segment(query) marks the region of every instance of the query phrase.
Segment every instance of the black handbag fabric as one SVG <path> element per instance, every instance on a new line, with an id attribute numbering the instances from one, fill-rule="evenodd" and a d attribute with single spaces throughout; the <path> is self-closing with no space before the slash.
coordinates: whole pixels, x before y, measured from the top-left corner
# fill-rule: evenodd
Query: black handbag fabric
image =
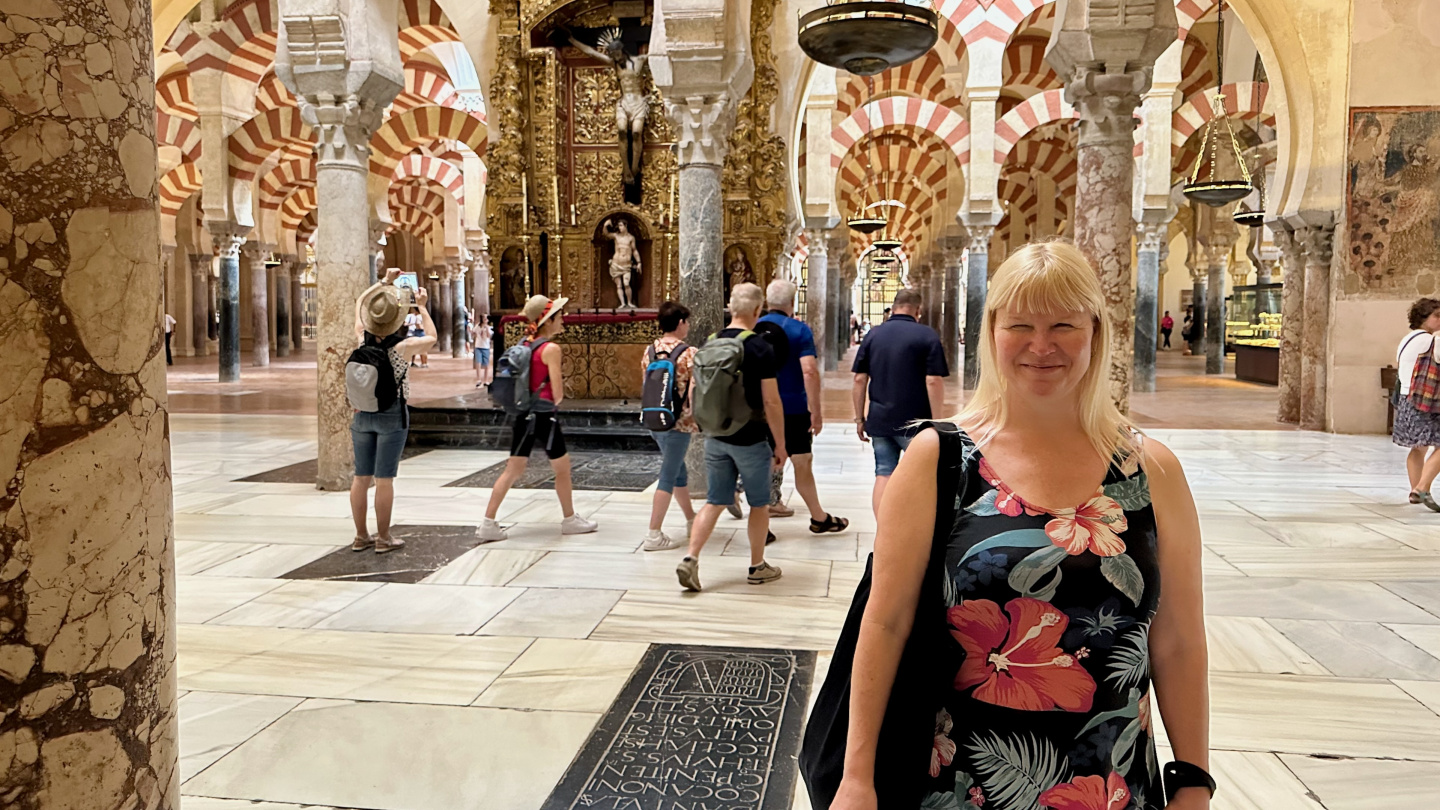
<path id="1" fill-rule="evenodd" d="M 946 553 L 958 503 L 962 500 L 971 441 L 950 423 L 926 423 L 940 434 L 940 453 L 937 468 L 937 506 L 934 535 L 911 632 L 903 650 L 877 742 L 875 770 L 875 786 L 880 810 L 917 808 L 925 797 L 936 714 L 961 662 L 957 645 L 943 643 L 948 637 L 943 589 Z M 805 730 L 799 762 L 813 810 L 829 810 L 842 780 L 848 730 L 852 669 L 861 623 L 871 589 L 873 553 L 857 588 L 834 651 L 832 662 L 815 702 Z"/>

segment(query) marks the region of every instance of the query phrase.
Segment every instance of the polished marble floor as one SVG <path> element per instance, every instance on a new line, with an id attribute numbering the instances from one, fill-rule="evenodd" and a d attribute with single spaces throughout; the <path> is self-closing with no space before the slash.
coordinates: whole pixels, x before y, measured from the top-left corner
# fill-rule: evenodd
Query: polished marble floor
<path id="1" fill-rule="evenodd" d="M 745 584 L 743 524 L 724 516 L 701 562 L 705 593 L 683 594 L 672 573 L 680 552 L 641 552 L 650 492 L 577 491 L 576 508 L 601 524 L 597 534 L 562 538 L 553 491 L 513 490 L 500 517 L 512 527 L 509 540 L 471 549 L 417 583 L 281 578 L 344 546 L 351 537 L 347 497 L 298 483 L 242 483 L 235 480 L 315 457 L 313 417 L 179 414 L 172 417 L 184 810 L 297 810 L 302 806 L 388 810 L 538 810 L 652 642 L 817 650 L 820 677 L 875 533 L 868 507 L 872 463 L 868 447 L 837 426 L 817 438 L 816 468 L 826 508 L 852 519 L 850 533 L 815 539 L 800 516 L 776 522 L 770 556 L 786 574 L 765 587 Z M 1293 431 L 1159 430 L 1185 463 L 1203 520 L 1212 672 L 1214 769 L 1222 785 L 1213 807 L 1225 810 L 1403 810 L 1433 807 L 1440 792 L 1440 516 L 1406 504 L 1402 455 L 1384 439 Z M 488 489 L 444 486 L 504 459 L 497 453 L 438 449 L 402 462 L 394 521 L 411 525 L 475 525 L 482 516 Z M 684 532 L 678 511 L 668 530 Z"/>

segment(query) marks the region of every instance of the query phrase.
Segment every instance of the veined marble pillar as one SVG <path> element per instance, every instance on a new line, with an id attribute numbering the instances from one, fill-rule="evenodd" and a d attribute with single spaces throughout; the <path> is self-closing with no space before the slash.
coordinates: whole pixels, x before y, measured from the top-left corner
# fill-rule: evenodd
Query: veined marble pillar
<path id="1" fill-rule="evenodd" d="M 961 268 L 964 250 L 964 240 L 958 237 L 947 237 L 942 240 L 944 281 L 944 294 L 942 322 L 940 332 L 946 355 L 947 363 L 952 370 L 956 368 L 959 357 L 959 337 L 960 323 L 959 319 L 960 299 L 963 294 L 960 287 Z"/>
<path id="2" fill-rule="evenodd" d="M 276 353 L 278 357 L 288 357 L 291 351 L 290 330 L 290 296 L 292 260 L 286 258 L 276 267 L 275 292 Z"/>
<path id="3" fill-rule="evenodd" d="M 1277 245 L 1280 249 L 1284 265 L 1282 295 L 1282 322 L 1279 365 L 1278 411 L 1277 418 L 1282 423 L 1299 424 L 1301 409 L 1301 357 L 1304 338 L 1305 310 L 1305 277 L 1303 247 L 1292 229 L 1279 224 L 1273 230 Z"/>
<path id="4" fill-rule="evenodd" d="M 699 336 L 708 336 L 723 327 L 724 299 L 722 262 L 723 246 L 723 199 L 721 172 L 735 118 L 735 102 L 726 92 L 716 95 L 692 96 L 681 99 L 665 99 L 666 113 L 678 131 L 679 257 L 680 298 L 691 311 L 691 332 Z"/>
<path id="5" fill-rule="evenodd" d="M 383 250 L 379 241 L 385 237 L 386 229 L 386 224 L 378 220 L 369 220 L 369 227 L 370 250 L 369 259 L 369 280 L 372 285 L 377 282 L 382 275 Z"/>
<path id="6" fill-rule="evenodd" d="M 291 324 L 290 331 L 293 350 L 297 355 L 303 348 L 304 307 L 303 292 L 303 276 L 306 265 L 300 262 L 292 264 L 290 284 L 290 310 Z"/>
<path id="7" fill-rule="evenodd" d="M 465 306 L 465 278 L 463 265 L 457 264 L 451 265 L 451 298 L 453 303 L 452 310 L 452 357 L 457 358 L 464 356 L 464 350 L 467 338 L 466 326 L 467 314 Z"/>
<path id="8" fill-rule="evenodd" d="M 1225 333 L 1224 298 L 1226 265 L 1224 260 L 1229 257 L 1224 254 L 1218 254 L 1218 250 L 1210 257 L 1206 302 L 1206 321 L 1208 325 L 1204 341 L 1206 361 L 1205 370 L 1207 375 L 1224 374 L 1224 337 Z"/>
<path id="9" fill-rule="evenodd" d="M 1093 68 L 1078 68 L 1066 89 L 1066 96 L 1076 108 L 1080 118 L 1077 157 L 1078 172 L 1075 200 L 1075 243 L 1093 265 L 1101 281 L 1112 328 L 1112 361 L 1109 373 L 1112 395 L 1122 412 L 1127 411 L 1133 362 L 1135 305 L 1130 263 L 1134 161 L 1134 114 L 1149 83 L 1148 71 L 1108 74 Z"/>
<path id="10" fill-rule="evenodd" d="M 451 353 L 452 347 L 452 339 L 454 328 L 454 309 L 453 288 L 447 271 L 442 270 L 441 278 L 433 282 L 432 295 L 432 317 L 436 322 L 437 334 L 437 354 Z"/>
<path id="11" fill-rule="evenodd" d="M 240 379 L 239 269 L 241 248 L 246 238 L 241 231 L 221 225 L 211 225 L 209 229 L 219 258 L 218 329 L 219 382 L 234 382 Z"/>
<path id="12" fill-rule="evenodd" d="M 206 276 L 207 290 L 207 312 L 206 316 L 207 332 L 207 339 L 218 343 L 219 337 L 218 315 L 219 281 L 213 272 Z"/>
<path id="13" fill-rule="evenodd" d="M 262 246 L 247 242 L 247 247 L 243 250 L 250 279 L 252 339 L 252 366 L 261 367 L 269 365 L 270 360 L 268 282 L 268 275 L 265 260 L 267 253 Z"/>
<path id="14" fill-rule="evenodd" d="M 1301 356 L 1301 384 L 1300 427 L 1309 430 L 1323 430 L 1327 429 L 1326 406 L 1328 393 L 1327 366 L 1331 263 L 1335 225 L 1311 225 L 1296 229 L 1295 235 L 1303 247 L 1304 263 L 1304 329 Z"/>
<path id="15" fill-rule="evenodd" d="M 211 270 L 211 257 L 203 254 L 190 254 L 189 259 L 191 274 L 191 302 L 192 348 L 196 357 L 208 354 L 208 338 L 210 327 L 208 322 L 210 310 L 209 281 Z"/>
<path id="16" fill-rule="evenodd" d="M 4 4 L 0 23 L 0 123 L 6 134 L 0 165 L 0 237 L 8 262 L 0 274 L 0 512 L 0 703 L 5 709 L 0 736 L 0 805 L 28 810 L 179 807 L 174 554 L 157 189 L 154 86 L 150 3 L 52 1 Z"/>
<path id="17" fill-rule="evenodd" d="M 1168 222 L 1145 222 L 1138 225 L 1137 280 L 1135 319 L 1133 391 L 1150 392 L 1155 391 L 1156 357 L 1158 344 L 1160 253 L 1162 243 L 1168 232 Z"/>
<path id="18" fill-rule="evenodd" d="M 1205 344 L 1205 338 L 1207 331 L 1207 269 L 1203 267 L 1190 268 L 1192 283 L 1192 338 L 1190 342 L 1191 355 L 1201 355 Z"/>
<path id="19" fill-rule="evenodd" d="M 819 360 L 822 370 L 828 371 L 838 368 L 838 359 L 835 353 L 835 341 L 831 330 L 834 322 L 834 313 L 831 309 L 831 275 L 829 266 L 827 236 L 824 230 L 816 228 L 807 231 L 807 245 L 808 249 L 806 279 L 806 318 L 813 332 L 815 344 L 820 354 Z"/>
<path id="20" fill-rule="evenodd" d="M 970 226 L 966 280 L 964 377 L 963 384 L 964 390 L 975 390 L 980 372 L 980 347 L 982 328 L 988 285 L 988 255 L 990 242 L 995 230 L 993 226 Z"/>

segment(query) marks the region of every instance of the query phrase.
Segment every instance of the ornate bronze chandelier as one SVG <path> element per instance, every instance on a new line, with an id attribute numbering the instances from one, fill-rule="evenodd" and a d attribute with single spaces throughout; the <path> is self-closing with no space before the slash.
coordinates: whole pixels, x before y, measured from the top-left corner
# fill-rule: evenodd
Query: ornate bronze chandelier
<path id="1" fill-rule="evenodd" d="M 1223 78 L 1224 20 L 1225 1 L 1220 0 L 1218 7 L 1217 36 L 1217 90 L 1212 103 L 1217 114 L 1207 122 L 1201 143 L 1200 156 L 1183 191 L 1187 198 L 1210 206 L 1219 207 L 1250 195 L 1254 189 L 1248 167 L 1243 157 L 1225 102 Z"/>
<path id="2" fill-rule="evenodd" d="M 803 51 L 815 61 L 862 76 L 871 76 L 914 60 L 928 52 L 938 40 L 938 16 L 927 0 L 843 0 L 827 4 L 800 16 L 798 42 Z"/>

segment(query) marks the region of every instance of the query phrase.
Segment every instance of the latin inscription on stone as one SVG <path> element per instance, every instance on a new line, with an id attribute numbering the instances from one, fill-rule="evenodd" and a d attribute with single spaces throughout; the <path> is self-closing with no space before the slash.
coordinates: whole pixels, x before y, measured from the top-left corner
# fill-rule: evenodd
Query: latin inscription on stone
<path id="1" fill-rule="evenodd" d="M 601 810 L 769 810 L 790 807 L 806 696 L 813 673 L 814 653 L 801 651 L 654 645 L 544 809 L 597 808 Z"/>

